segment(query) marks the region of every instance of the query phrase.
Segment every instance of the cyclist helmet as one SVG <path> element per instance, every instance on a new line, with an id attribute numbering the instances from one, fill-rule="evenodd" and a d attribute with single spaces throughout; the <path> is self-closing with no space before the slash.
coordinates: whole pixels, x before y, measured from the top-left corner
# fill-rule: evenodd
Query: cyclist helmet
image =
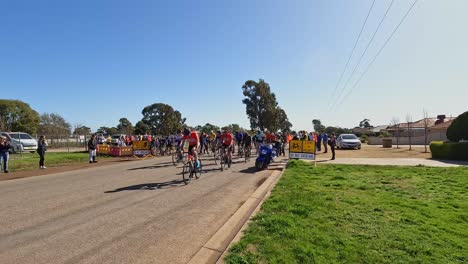
<path id="1" fill-rule="evenodd" d="M 184 135 L 188 136 L 189 134 L 190 136 L 190 130 L 186 128 L 184 130 Z"/>

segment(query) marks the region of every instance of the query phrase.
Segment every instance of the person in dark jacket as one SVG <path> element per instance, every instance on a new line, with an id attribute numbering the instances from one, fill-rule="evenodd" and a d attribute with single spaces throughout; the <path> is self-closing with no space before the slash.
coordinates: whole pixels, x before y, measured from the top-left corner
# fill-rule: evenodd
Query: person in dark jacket
<path id="1" fill-rule="evenodd" d="M 96 157 L 96 153 L 97 145 L 96 136 L 93 134 L 89 140 L 88 143 L 89 159 L 89 163 L 97 163 Z"/>
<path id="2" fill-rule="evenodd" d="M 332 133 L 329 138 L 328 143 L 328 144 L 330 147 L 332 153 L 332 157 L 331 160 L 335 160 L 335 155 L 336 139 L 334 133 Z"/>
<path id="3" fill-rule="evenodd" d="M 316 141 L 317 147 L 317 151 L 321 151 L 322 135 L 319 131 L 317 134 L 317 143 Z"/>
<path id="4" fill-rule="evenodd" d="M 9 154 L 9 150 L 11 147 L 6 137 L 0 136 L 0 161 L 3 161 L 3 169 L 4 173 L 8 173 L 9 172 L 8 168 Z M 1 163 L 0 166 L 0 170 L 1 172 L 2 165 Z"/>
<path id="5" fill-rule="evenodd" d="M 44 166 L 45 160 L 45 153 L 47 150 L 47 142 L 45 138 L 45 136 L 41 135 L 38 142 L 37 154 L 38 153 L 40 157 L 39 163 L 40 169 L 46 169 L 45 164 Z"/>
<path id="6" fill-rule="evenodd" d="M 328 146 L 327 148 L 328 142 L 328 134 L 325 132 L 323 135 L 323 139 L 324 153 L 327 153 L 328 151 Z"/>

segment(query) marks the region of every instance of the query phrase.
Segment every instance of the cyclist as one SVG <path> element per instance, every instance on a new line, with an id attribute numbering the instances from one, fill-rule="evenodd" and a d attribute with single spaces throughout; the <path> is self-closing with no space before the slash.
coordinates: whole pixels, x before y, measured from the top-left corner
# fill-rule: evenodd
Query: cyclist
<path id="1" fill-rule="evenodd" d="M 243 137 L 243 142 L 244 152 L 247 153 L 247 151 L 250 151 L 252 142 L 252 137 L 248 134 L 250 133 L 245 132 L 244 136 Z"/>
<path id="2" fill-rule="evenodd" d="M 223 149 L 223 157 L 226 150 L 227 152 L 227 156 L 229 161 L 228 163 L 228 167 L 230 167 L 232 159 L 232 153 L 234 140 L 234 136 L 232 135 L 228 129 L 227 130 L 226 129 L 222 135 L 221 134 L 220 141 L 221 146 Z"/>
<path id="3" fill-rule="evenodd" d="M 240 154 L 241 151 L 241 147 L 243 142 L 243 138 L 244 136 L 242 131 L 240 131 L 235 133 L 235 138 L 237 145 L 237 147 L 239 151 Z"/>
<path id="4" fill-rule="evenodd" d="M 260 143 L 261 145 L 264 141 L 265 135 L 259 130 L 258 129 L 254 137 L 255 139 L 256 150 L 258 154 Z"/>
<path id="5" fill-rule="evenodd" d="M 200 142 L 198 134 L 196 131 L 190 131 L 189 129 L 185 128 L 183 133 L 184 135 L 182 139 L 181 146 L 184 146 L 187 141 L 189 145 L 188 153 L 192 155 L 193 155 L 194 158 L 196 163 L 195 163 L 196 168 L 200 167 L 200 163 L 198 159 L 198 155 L 197 151 L 200 146 Z"/>

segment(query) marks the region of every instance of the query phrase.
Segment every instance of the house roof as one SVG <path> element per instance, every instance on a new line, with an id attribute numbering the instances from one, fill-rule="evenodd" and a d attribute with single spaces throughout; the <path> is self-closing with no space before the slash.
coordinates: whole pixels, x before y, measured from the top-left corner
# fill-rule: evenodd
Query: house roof
<path id="1" fill-rule="evenodd" d="M 456 117 L 448 117 L 443 121 L 446 121 L 435 126 L 435 124 L 438 119 L 436 118 L 426 118 L 413 122 L 412 121 L 409 125 L 410 128 L 425 128 L 425 121 L 426 119 L 428 123 L 428 127 L 431 129 L 447 129 L 448 127 L 455 118 Z M 399 123 L 399 124 L 391 126 L 388 127 L 387 130 L 395 130 L 398 128 L 404 128 L 402 129 L 408 128 L 408 123 Z"/>
<path id="2" fill-rule="evenodd" d="M 429 128 L 432 130 L 447 130 L 450 125 L 452 124 L 454 119 L 451 119 L 447 121 L 433 126 Z"/>

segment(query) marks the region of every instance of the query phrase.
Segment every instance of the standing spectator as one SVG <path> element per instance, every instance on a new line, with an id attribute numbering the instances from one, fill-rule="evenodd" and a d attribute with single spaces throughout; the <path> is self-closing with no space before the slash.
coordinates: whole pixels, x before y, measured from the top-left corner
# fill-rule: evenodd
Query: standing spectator
<path id="1" fill-rule="evenodd" d="M 96 147 L 97 149 L 96 138 L 94 134 L 93 134 L 89 140 L 88 143 L 89 159 L 89 163 L 97 163 L 96 156 Z"/>
<path id="2" fill-rule="evenodd" d="M 317 145 L 317 150 L 320 151 L 321 151 L 322 135 L 319 131 L 317 134 L 317 143 L 316 141 Z"/>
<path id="3" fill-rule="evenodd" d="M 8 173 L 9 172 L 8 168 L 9 154 L 9 150 L 11 147 L 6 137 L 0 136 L 0 162 L 2 162 L 3 164 L 3 169 L 4 173 Z M 0 163 L 0 172 L 1 170 L 1 166 L 2 164 Z"/>
<path id="4" fill-rule="evenodd" d="M 41 169 L 46 169 L 45 164 L 44 166 L 45 160 L 45 153 L 47 150 L 47 142 L 45 138 L 45 136 L 41 135 L 39 139 L 38 144 L 37 153 L 39 154 L 40 158 L 39 162 L 40 168 Z"/>
<path id="5" fill-rule="evenodd" d="M 332 157 L 331 160 L 335 160 L 335 155 L 336 139 L 334 134 L 333 132 L 330 136 L 328 143 L 330 147 L 332 153 Z"/>
<path id="6" fill-rule="evenodd" d="M 323 140 L 323 144 L 325 151 L 324 149 L 324 153 L 327 153 L 328 151 L 328 146 L 327 148 L 328 142 L 328 135 L 325 131 L 322 138 Z"/>

